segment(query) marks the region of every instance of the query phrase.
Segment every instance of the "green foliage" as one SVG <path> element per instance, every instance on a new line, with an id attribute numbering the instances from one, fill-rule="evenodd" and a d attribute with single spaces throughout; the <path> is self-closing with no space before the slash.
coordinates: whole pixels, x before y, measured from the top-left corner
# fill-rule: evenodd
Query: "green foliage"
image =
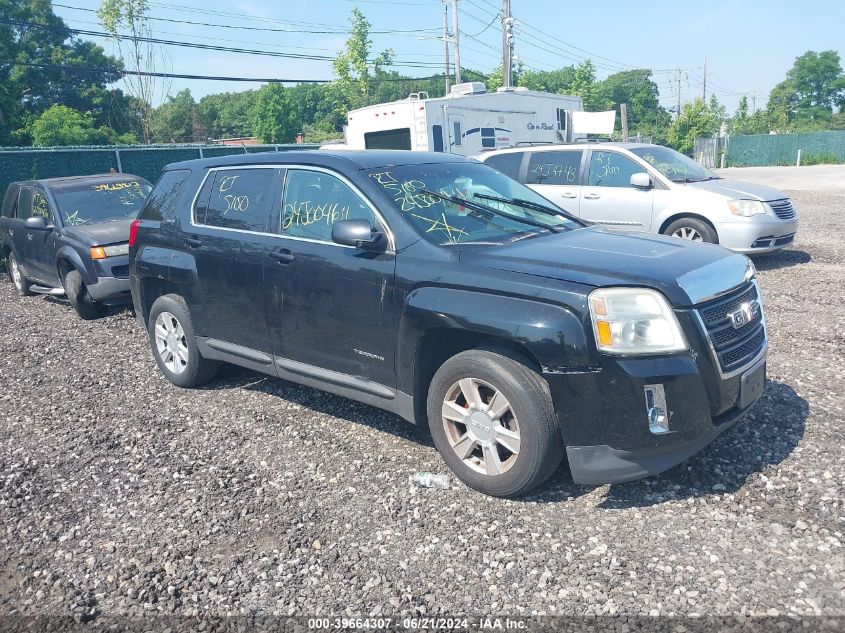
<path id="1" fill-rule="evenodd" d="M 132 143 L 137 140 L 132 135 L 118 135 L 113 129 L 103 126 L 97 128 L 94 119 L 90 114 L 82 113 L 63 105 L 54 105 L 47 109 L 30 123 L 28 130 L 34 144 L 40 146 L 93 145 L 109 145 L 119 143 Z"/>
<path id="2" fill-rule="evenodd" d="M 812 154 L 802 155 L 801 162 L 802 166 L 820 165 L 839 164 L 845 163 L 845 160 L 842 159 L 831 153 L 821 153 L 819 154 Z"/>
<path id="3" fill-rule="evenodd" d="M 213 139 L 247 137 L 252 135 L 252 121 L 250 116 L 257 92 L 253 90 L 241 92 L 230 92 L 208 95 L 202 98 L 197 105 L 197 110 L 200 120 L 205 127 L 207 136 Z"/>
<path id="4" fill-rule="evenodd" d="M 155 109 L 152 114 L 151 127 L 152 136 L 155 142 L 172 143 L 206 142 L 207 138 L 207 129 L 202 121 L 196 104 L 189 89 L 184 89 L 175 96 L 168 98 L 167 102 Z"/>
<path id="5" fill-rule="evenodd" d="M 793 131 L 800 131 L 826 128 L 833 116 L 833 108 L 845 108 L 845 80 L 838 52 L 830 50 L 819 53 L 810 50 L 796 58 L 793 67 L 787 73 L 786 79 L 775 86 L 771 92 L 769 100 L 769 109 L 784 112 L 788 121 L 793 127 Z"/>
<path id="6" fill-rule="evenodd" d="M 670 145 L 679 151 L 688 155 L 692 155 L 695 137 L 713 136 L 719 129 L 721 122 L 722 109 L 718 106 L 718 102 L 709 104 L 700 98 L 691 103 L 684 104 L 680 115 L 672 122 L 667 134 L 667 140 Z"/>
<path id="7" fill-rule="evenodd" d="M 272 83 L 261 88 L 257 94 L 251 112 L 253 132 L 263 143 L 286 143 L 293 142 L 297 133 L 301 131 L 301 121 L 294 109 L 285 87 L 278 83 Z"/>

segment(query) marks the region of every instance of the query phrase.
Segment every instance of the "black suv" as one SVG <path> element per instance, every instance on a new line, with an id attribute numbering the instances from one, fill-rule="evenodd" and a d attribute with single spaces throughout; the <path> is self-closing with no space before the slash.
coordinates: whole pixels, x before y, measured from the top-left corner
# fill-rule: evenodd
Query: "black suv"
<path id="1" fill-rule="evenodd" d="M 0 217 L 0 244 L 8 265 L 10 277 L 20 295 L 26 296 L 37 293 L 59 296 L 65 295 L 81 317 L 87 319 L 95 318 L 101 314 L 102 306 L 130 302 L 128 271 L 128 244 L 129 226 L 140 210 L 151 188 L 147 180 L 128 174 L 106 174 L 100 175 L 49 179 L 11 183 L 7 190 Z"/>
<path id="2" fill-rule="evenodd" d="M 648 235 L 626 235 L 584 225 L 519 183 L 476 161 L 444 154 L 380 151 L 320 151 L 236 156 L 168 165 L 130 233 L 130 280 L 136 312 L 148 332 L 154 357 L 165 376 L 177 386 L 191 387 L 211 379 L 222 360 L 371 404 L 430 428 L 436 446 L 451 469 L 471 487 L 498 496 L 520 495 L 548 478 L 565 454 L 576 483 L 628 481 L 669 468 L 702 449 L 747 410 L 763 392 L 767 341 L 758 289 L 751 260 L 716 246 Z"/>

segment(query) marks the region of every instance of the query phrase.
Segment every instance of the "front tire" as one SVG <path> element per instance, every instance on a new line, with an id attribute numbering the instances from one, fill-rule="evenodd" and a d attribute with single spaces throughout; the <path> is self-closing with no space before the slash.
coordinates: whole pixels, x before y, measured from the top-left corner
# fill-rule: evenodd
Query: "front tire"
<path id="1" fill-rule="evenodd" d="M 686 240 L 718 244 L 718 237 L 714 228 L 705 221 L 690 217 L 685 217 L 674 221 L 665 229 L 664 234 Z"/>
<path id="2" fill-rule="evenodd" d="M 428 421 L 435 445 L 450 469 L 467 485 L 486 494 L 502 497 L 517 497 L 540 485 L 556 470 L 563 456 L 563 446 L 548 386 L 542 377 L 514 358 L 489 350 L 472 350 L 460 353 L 446 361 L 435 374 L 430 385 L 427 402 Z"/>
<path id="3" fill-rule="evenodd" d="M 173 293 L 158 298 L 152 305 L 148 321 L 148 332 L 152 351 L 157 364 L 167 379 L 175 385 L 185 388 L 197 387 L 212 380 L 217 372 L 220 363 L 202 357 L 199 351 L 189 312 L 183 298 Z"/>
<path id="4" fill-rule="evenodd" d="M 16 291 L 19 296 L 31 296 L 34 294 L 30 289 L 31 282 L 26 278 L 20 268 L 14 253 L 10 252 L 7 258 L 9 276 L 14 286 Z"/>
<path id="5" fill-rule="evenodd" d="M 103 316 L 104 312 L 102 307 L 93 302 L 83 281 L 80 273 L 76 270 L 71 270 L 64 277 L 63 284 L 66 296 L 71 305 L 82 319 L 87 320 L 92 320 Z"/>

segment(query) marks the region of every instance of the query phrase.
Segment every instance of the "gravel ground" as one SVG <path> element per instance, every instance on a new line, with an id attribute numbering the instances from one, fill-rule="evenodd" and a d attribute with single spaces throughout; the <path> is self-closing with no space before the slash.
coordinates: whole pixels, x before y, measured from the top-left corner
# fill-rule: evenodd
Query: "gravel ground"
<path id="1" fill-rule="evenodd" d="M 845 194 L 795 193 L 802 221 L 798 242 L 787 252 L 757 260 L 771 339 L 766 393 L 747 419 L 698 456 L 660 476 L 628 484 L 597 487 L 575 486 L 564 467 L 534 495 L 514 502 L 485 497 L 456 482 L 447 490 L 411 489 L 407 476 L 417 469 L 447 472 L 426 435 L 391 415 L 330 395 L 231 367 L 205 390 L 184 391 L 171 386 L 157 371 L 144 336 L 128 309 L 94 322 L 81 322 L 65 304 L 47 298 L 17 298 L 8 282 L 0 286 L 0 614 L 51 614 L 86 619 L 116 616 L 260 614 L 271 615 L 694 614 L 845 614 L 844 498 L 845 317 Z"/>

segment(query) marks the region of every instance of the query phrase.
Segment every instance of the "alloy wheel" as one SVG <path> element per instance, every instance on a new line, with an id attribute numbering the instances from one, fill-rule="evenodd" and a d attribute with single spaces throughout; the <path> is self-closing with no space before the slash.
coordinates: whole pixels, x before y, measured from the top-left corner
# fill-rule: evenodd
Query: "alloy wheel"
<path id="1" fill-rule="evenodd" d="M 17 289 L 21 290 L 23 287 L 22 277 L 16 260 L 14 257 L 9 257 L 9 267 L 12 280 Z"/>
<path id="2" fill-rule="evenodd" d="M 161 312 L 156 319 L 154 329 L 157 352 L 166 368 L 175 374 L 181 374 L 187 367 L 189 356 L 186 337 L 182 325 L 171 312 Z"/>
<path id="3" fill-rule="evenodd" d="M 702 236 L 695 228 L 687 226 L 680 227 L 672 233 L 672 236 L 683 239 L 700 242 L 704 241 Z"/>
<path id="4" fill-rule="evenodd" d="M 452 449 L 465 465 L 477 472 L 491 476 L 503 474 L 514 466 L 519 456 L 521 439 L 518 420 L 509 401 L 501 391 L 489 383 L 475 378 L 464 378 L 453 384 L 446 393 L 442 407 L 442 420 L 447 439 Z"/>

